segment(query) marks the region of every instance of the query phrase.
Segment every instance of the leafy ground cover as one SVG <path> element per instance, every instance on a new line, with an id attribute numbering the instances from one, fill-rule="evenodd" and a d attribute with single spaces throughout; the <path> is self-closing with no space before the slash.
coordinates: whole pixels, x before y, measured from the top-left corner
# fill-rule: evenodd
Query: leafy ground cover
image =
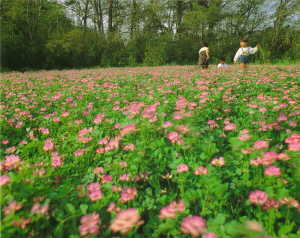
<path id="1" fill-rule="evenodd" d="M 236 67 L 224 72 L 213 70 L 204 73 L 192 66 L 178 66 L 90 70 L 46 71 L 27 73 L 3 73 L 1 83 L 2 92 L 1 105 L 1 207 L 2 237 L 157 237 L 201 237 L 205 238 L 260 237 L 296 238 L 300 236 L 300 78 L 299 65 L 291 66 L 254 66 L 244 75 Z"/>

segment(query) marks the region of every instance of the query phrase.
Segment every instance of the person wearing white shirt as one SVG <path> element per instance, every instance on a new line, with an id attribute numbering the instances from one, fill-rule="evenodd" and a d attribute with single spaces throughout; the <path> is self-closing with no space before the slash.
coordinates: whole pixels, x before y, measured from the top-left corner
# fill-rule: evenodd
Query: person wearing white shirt
<path id="1" fill-rule="evenodd" d="M 206 43 L 202 44 L 204 45 L 199 51 L 199 64 L 202 68 L 203 69 L 207 69 L 209 64 L 208 59 L 209 61 L 209 51 L 208 44 Z"/>
<path id="2" fill-rule="evenodd" d="M 223 58 L 221 58 L 219 64 L 218 63 L 217 68 L 222 70 L 223 69 L 227 69 L 229 66 L 225 63 L 225 59 Z"/>
<path id="3" fill-rule="evenodd" d="M 255 54 L 258 50 L 258 44 L 256 47 L 252 48 L 253 47 L 248 47 L 248 41 L 244 39 L 243 38 L 240 42 L 240 47 L 238 51 L 237 51 L 235 55 L 234 60 L 235 63 L 239 62 L 241 66 L 242 69 L 246 69 L 248 64 L 250 63 L 250 58 L 248 57 L 252 54 Z"/>

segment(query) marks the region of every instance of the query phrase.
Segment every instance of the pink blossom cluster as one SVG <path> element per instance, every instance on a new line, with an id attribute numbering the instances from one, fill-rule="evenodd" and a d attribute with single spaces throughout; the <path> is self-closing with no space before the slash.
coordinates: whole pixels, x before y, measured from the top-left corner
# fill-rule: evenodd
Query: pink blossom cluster
<path id="1" fill-rule="evenodd" d="M 101 147 L 96 150 L 97 155 L 98 154 L 101 154 L 107 152 L 118 149 L 119 148 L 119 144 L 120 142 L 121 136 L 116 136 L 116 137 L 110 140 L 107 140 L 107 138 L 103 138 L 105 139 L 98 141 L 103 145 L 105 146 L 103 147 Z"/>
<path id="2" fill-rule="evenodd" d="M 225 124 L 224 129 L 226 131 L 232 131 L 236 129 L 236 125 L 233 123 L 228 122 L 228 123 Z"/>
<path id="3" fill-rule="evenodd" d="M 163 123 L 162 127 L 164 128 L 168 128 L 172 126 L 173 124 L 171 122 L 167 121 Z"/>
<path id="4" fill-rule="evenodd" d="M 214 158 L 211 162 L 211 164 L 217 166 L 221 167 L 224 166 L 225 162 L 224 158 L 222 157 L 218 157 L 220 158 Z"/>
<path id="5" fill-rule="evenodd" d="M 126 173 L 121 175 L 120 174 L 119 179 L 121 181 L 130 181 L 130 175 Z"/>
<path id="6" fill-rule="evenodd" d="M 101 139 L 98 141 L 99 146 L 100 145 L 105 145 L 109 142 L 109 138 L 107 137 L 105 137 Z"/>
<path id="7" fill-rule="evenodd" d="M 176 171 L 179 173 L 185 172 L 189 171 L 189 167 L 185 164 L 179 164 L 177 167 Z"/>
<path id="8" fill-rule="evenodd" d="M 113 178 L 111 175 L 107 174 L 104 174 L 100 176 L 100 178 L 101 184 L 105 184 L 110 182 L 114 179 Z"/>
<path id="9" fill-rule="evenodd" d="M 48 204 L 42 205 L 40 203 L 36 203 L 32 206 L 31 211 L 31 213 L 34 214 L 43 214 L 43 215 L 47 214 L 49 209 L 49 205 Z"/>
<path id="10" fill-rule="evenodd" d="M 264 173 L 265 176 L 279 176 L 281 175 L 281 171 L 280 168 L 279 168 L 275 166 L 267 166 L 269 167 L 265 168 Z"/>
<path id="11" fill-rule="evenodd" d="M 173 117 L 174 120 L 179 120 L 185 117 L 190 116 L 192 115 L 191 111 L 198 105 L 194 102 L 189 102 L 185 97 L 181 96 L 179 96 L 176 102 L 175 110 Z"/>
<path id="12" fill-rule="evenodd" d="M 266 165 L 270 165 L 276 161 L 279 157 L 279 155 L 275 152 L 270 151 L 268 152 L 264 152 L 262 157 L 259 157 L 255 159 L 250 161 L 250 164 L 255 165 L 261 165 L 259 164 Z"/>
<path id="13" fill-rule="evenodd" d="M 189 216 L 185 218 L 184 218 L 181 224 L 181 229 L 182 233 L 191 235 L 193 237 L 197 237 L 204 232 L 206 228 L 206 224 L 205 220 L 201 217 L 197 216 Z"/>
<path id="14" fill-rule="evenodd" d="M 10 177 L 5 175 L 1 175 L 0 178 L 0 185 L 1 187 L 10 183 L 11 180 Z"/>
<path id="15" fill-rule="evenodd" d="M 94 124 L 98 125 L 99 124 L 104 120 L 105 116 L 104 114 L 100 113 L 99 115 L 98 113 L 93 121 Z"/>
<path id="16" fill-rule="evenodd" d="M 266 131 L 274 129 L 276 130 L 280 130 L 282 129 L 282 125 L 281 127 L 278 122 L 275 122 L 267 123 L 264 121 L 254 121 L 253 123 L 254 125 L 258 125 L 261 127 L 257 130 L 265 132 Z"/>
<path id="17" fill-rule="evenodd" d="M 183 134 L 185 134 L 189 132 L 189 128 L 185 125 L 178 125 L 175 129 L 179 132 Z"/>
<path id="18" fill-rule="evenodd" d="M 133 118 L 135 115 L 139 114 L 141 109 L 144 105 L 144 103 L 142 102 L 133 102 L 129 104 L 129 105 L 125 107 L 125 111 L 124 113 L 126 116 L 127 114 L 129 118 Z"/>
<path id="19" fill-rule="evenodd" d="M 176 106 L 175 109 L 179 111 L 183 110 L 184 109 L 192 110 L 196 107 L 196 103 L 194 102 L 189 102 L 185 97 L 181 96 L 179 96 L 176 102 Z"/>
<path id="20" fill-rule="evenodd" d="M 264 230 L 262 226 L 258 223 L 255 221 L 246 221 L 245 224 L 246 228 L 253 231 L 258 232 L 264 232 Z"/>
<path id="21" fill-rule="evenodd" d="M 20 166 L 21 162 L 21 161 L 18 155 L 7 155 L 6 157 L 5 155 L 5 160 L 3 161 L 1 161 L 0 166 L 0 170 L 4 171 L 8 171 L 11 170 L 16 169 Z"/>
<path id="22" fill-rule="evenodd" d="M 85 144 L 91 141 L 92 139 L 92 137 L 87 137 L 86 135 L 92 132 L 92 128 L 85 128 L 81 130 L 78 133 L 77 140 L 82 143 Z"/>
<path id="23" fill-rule="evenodd" d="M 164 207 L 160 210 L 160 214 L 159 217 L 161 219 L 172 218 L 176 218 L 176 214 L 184 212 L 185 208 L 185 206 L 183 200 L 181 200 L 177 202 L 176 201 L 172 201 L 170 204 L 165 207 Z"/>
<path id="24" fill-rule="evenodd" d="M 123 147 L 124 151 L 134 151 L 135 149 L 135 145 L 133 144 L 128 144 Z"/>
<path id="25" fill-rule="evenodd" d="M 96 201 L 102 198 L 102 192 L 100 188 L 100 184 L 96 183 L 90 183 L 87 188 L 88 192 L 88 195 L 91 201 Z"/>
<path id="26" fill-rule="evenodd" d="M 113 202 L 111 202 L 106 210 L 108 212 L 112 212 L 116 213 L 120 212 L 121 209 Z"/>
<path id="27" fill-rule="evenodd" d="M 51 155 L 51 165 L 54 167 L 58 167 L 62 166 L 62 159 L 58 152 L 52 152 Z"/>
<path id="28" fill-rule="evenodd" d="M 74 152 L 74 156 L 78 157 L 83 155 L 86 151 L 83 149 L 78 149 Z"/>
<path id="29" fill-rule="evenodd" d="M 278 118 L 277 120 L 278 122 L 287 121 L 288 119 L 288 118 L 285 114 L 281 113 Z"/>
<path id="30" fill-rule="evenodd" d="M 134 176 L 132 180 L 136 182 L 143 181 L 147 181 L 149 177 L 149 172 L 145 171 L 147 172 L 136 174 L 138 175 Z"/>
<path id="31" fill-rule="evenodd" d="M 258 150 L 265 149 L 269 147 L 269 143 L 268 142 L 263 140 L 258 140 L 260 141 L 256 141 L 253 146 L 254 151 L 255 150 Z"/>
<path id="32" fill-rule="evenodd" d="M 43 149 L 46 151 L 53 150 L 54 148 L 54 143 L 53 143 L 51 138 L 48 138 L 47 140 L 46 138 Z"/>
<path id="33" fill-rule="evenodd" d="M 208 233 L 204 233 L 202 237 L 203 238 L 218 238 L 218 237 L 215 233 L 211 232 L 206 232 Z"/>
<path id="34" fill-rule="evenodd" d="M 119 232 L 122 234 L 126 234 L 130 231 L 135 227 L 142 225 L 144 223 L 143 222 L 137 210 L 138 209 L 130 208 L 129 209 L 120 211 L 116 216 L 109 228 L 114 232 Z"/>
<path id="35" fill-rule="evenodd" d="M 150 122 L 154 122 L 157 121 L 157 117 L 156 112 L 157 114 L 157 108 L 160 104 L 160 102 L 157 102 L 153 104 L 144 108 L 144 110 L 142 114 L 142 118 L 147 118 Z"/>
<path id="36" fill-rule="evenodd" d="M 122 189 L 120 200 L 121 203 L 125 203 L 129 201 L 134 200 L 137 195 L 138 192 L 136 188 L 132 187 L 126 187 Z"/>
<path id="37" fill-rule="evenodd" d="M 259 190 L 255 190 L 250 193 L 248 198 L 251 203 L 261 205 L 265 204 L 268 200 L 268 195 L 264 192 Z"/>
<path id="38" fill-rule="evenodd" d="M 61 121 L 59 117 L 55 117 L 51 120 L 53 120 L 53 122 L 60 122 Z"/>
<path id="39" fill-rule="evenodd" d="M 241 131 L 240 134 L 239 139 L 242 141 L 246 141 L 250 139 L 251 137 L 251 135 L 249 135 L 249 130 L 245 129 Z"/>
<path id="40" fill-rule="evenodd" d="M 53 96 L 52 97 L 52 98 L 54 101 L 59 99 L 63 96 L 62 93 L 59 92 L 57 93 Z"/>
<path id="41" fill-rule="evenodd" d="M 68 112 L 62 112 L 61 116 L 64 117 L 68 117 L 70 113 Z"/>
<path id="42" fill-rule="evenodd" d="M 111 188 L 113 192 L 118 193 L 122 191 L 122 187 L 114 185 L 113 184 Z"/>
<path id="43" fill-rule="evenodd" d="M 5 151 L 6 154 L 11 154 L 15 152 L 17 148 L 14 146 L 7 148 Z"/>
<path id="44" fill-rule="evenodd" d="M 282 205 L 286 205 L 290 207 L 294 207 L 295 208 L 300 212 L 300 203 L 296 200 L 292 198 L 288 198 L 288 197 L 281 199 L 278 201 L 270 199 L 269 200 L 269 196 L 264 192 L 260 190 L 255 190 L 250 193 L 248 198 L 251 203 L 253 204 L 262 205 L 262 208 L 266 210 L 270 209 L 272 208 L 277 209 Z"/>
<path id="45" fill-rule="evenodd" d="M 199 166 L 199 167 L 195 169 L 194 174 L 197 175 L 203 175 L 208 174 L 208 168 L 207 168 L 203 166 Z"/>
<path id="46" fill-rule="evenodd" d="M 17 220 L 14 220 L 12 224 L 12 225 L 16 227 L 20 227 L 22 229 L 26 229 L 27 225 L 31 223 L 32 220 L 29 218 L 24 218 L 22 217 Z"/>
<path id="47" fill-rule="evenodd" d="M 288 205 L 286 206 L 297 208 L 297 209 L 300 213 L 300 203 L 296 200 L 292 198 L 290 198 L 286 197 L 282 199 L 278 202 L 282 205 Z"/>
<path id="48" fill-rule="evenodd" d="M 80 229 L 80 235 L 83 236 L 93 235 L 97 235 L 99 234 L 100 224 L 101 223 L 99 214 L 93 213 L 92 214 L 81 217 L 80 222 L 79 231 Z"/>
<path id="49" fill-rule="evenodd" d="M 3 209 L 4 211 L 5 216 L 8 216 L 14 213 L 19 210 L 23 207 L 22 204 L 17 202 L 17 201 L 14 200 L 12 201 Z"/>
<path id="50" fill-rule="evenodd" d="M 98 174 L 100 174 L 104 172 L 104 168 L 102 167 L 97 167 L 93 169 L 93 173 Z"/>
<path id="51" fill-rule="evenodd" d="M 127 125 L 126 125 L 122 128 L 120 132 L 120 136 L 122 137 L 126 135 L 137 131 L 135 124 L 129 124 Z"/>
<path id="52" fill-rule="evenodd" d="M 299 134 L 293 133 L 295 134 L 292 134 L 289 138 L 285 139 L 285 143 L 289 144 L 288 145 L 288 149 L 291 151 L 300 151 L 300 134 Z"/>
<path id="53" fill-rule="evenodd" d="M 7 140 L 3 140 L 2 139 L 1 144 L 5 145 L 9 144 L 10 141 L 6 139 Z"/>
<path id="54" fill-rule="evenodd" d="M 49 129 L 47 128 L 39 128 L 39 132 L 46 135 L 49 134 Z"/>
<path id="55" fill-rule="evenodd" d="M 175 111 L 172 118 L 174 120 L 180 120 L 186 117 L 188 117 L 192 116 L 192 112 L 190 111 L 187 112 L 182 110 L 180 111 Z"/>
<path id="56" fill-rule="evenodd" d="M 208 120 L 208 123 L 207 123 L 210 129 L 213 129 L 218 128 L 218 125 L 216 121 L 214 120 Z"/>
<path id="57" fill-rule="evenodd" d="M 274 209 L 278 209 L 280 207 L 280 203 L 278 201 L 270 199 L 268 199 L 263 205 L 263 209 L 265 210 Z"/>
<path id="58" fill-rule="evenodd" d="M 167 135 L 167 137 L 170 141 L 172 144 L 183 144 L 183 140 L 181 139 L 181 135 L 179 133 L 175 132 L 169 132 Z"/>
<path id="59" fill-rule="evenodd" d="M 78 137 L 82 137 L 85 136 L 93 131 L 93 129 L 91 128 L 84 128 L 82 129 L 77 133 Z"/>

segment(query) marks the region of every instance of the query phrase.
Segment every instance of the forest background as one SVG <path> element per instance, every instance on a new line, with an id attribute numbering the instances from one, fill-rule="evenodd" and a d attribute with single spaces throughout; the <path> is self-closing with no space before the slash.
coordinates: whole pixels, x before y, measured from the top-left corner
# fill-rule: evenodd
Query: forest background
<path id="1" fill-rule="evenodd" d="M 300 0 L 294 0 L 59 0 L 55 1 L 45 0 L 1 0 L 0 12 L 1 18 L 1 60 L 2 70 L 55 69 L 71 68 L 125 66 L 179 64 L 197 64 L 198 51 L 203 42 L 208 42 L 212 56 L 211 62 L 216 63 L 220 57 L 225 57 L 228 63 L 232 62 L 232 58 L 239 46 L 239 39 L 246 36 L 252 45 L 259 43 L 261 47 L 260 53 L 255 56 L 253 60 L 257 63 L 295 63 L 300 61 Z"/>

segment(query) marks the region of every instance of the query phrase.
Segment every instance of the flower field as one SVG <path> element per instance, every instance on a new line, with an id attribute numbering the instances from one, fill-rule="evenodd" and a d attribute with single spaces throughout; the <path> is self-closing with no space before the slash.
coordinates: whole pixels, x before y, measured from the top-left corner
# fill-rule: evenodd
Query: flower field
<path id="1" fill-rule="evenodd" d="M 1 74 L 1 178 L 1 233 L 3 238 L 31 237 L 56 238 L 103 237 L 125 237 L 140 238 L 144 237 L 263 238 L 300 238 L 300 71 L 299 66 L 251 66 L 248 73 L 243 74 L 236 68 L 222 72 L 214 70 L 203 72 L 193 66 L 180 66 L 87 70 L 47 71 L 20 73 Z"/>

